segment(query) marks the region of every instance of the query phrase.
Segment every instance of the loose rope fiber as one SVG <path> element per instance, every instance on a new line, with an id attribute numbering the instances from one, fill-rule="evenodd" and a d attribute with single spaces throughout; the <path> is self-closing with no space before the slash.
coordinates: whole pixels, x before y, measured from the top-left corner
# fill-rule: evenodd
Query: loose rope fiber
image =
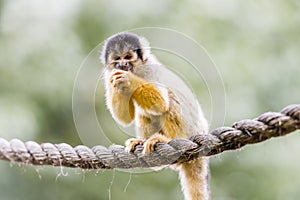
<path id="1" fill-rule="evenodd" d="M 230 127 L 221 127 L 216 129 L 209 134 L 204 135 L 200 134 L 192 136 L 189 140 L 185 139 L 177 138 L 171 141 L 167 144 L 163 143 L 157 143 L 155 147 L 155 151 L 149 154 L 142 154 L 143 146 L 137 146 L 134 152 L 128 153 L 124 151 L 125 147 L 120 145 L 112 145 L 108 148 L 101 146 L 95 146 L 91 148 L 81 145 L 73 147 L 65 143 L 57 144 L 45 143 L 41 144 L 31 141 L 23 142 L 18 139 L 12 139 L 10 142 L 0 137 L 0 160 L 5 160 L 11 162 L 36 165 L 45 165 L 60 166 L 87 169 L 107 169 L 120 168 L 124 169 L 135 168 L 145 168 L 178 163 L 186 162 L 201 156 L 209 156 L 218 154 L 224 151 L 238 149 L 248 144 L 258 143 L 274 137 L 282 136 L 292 132 L 300 128 L 300 104 L 286 106 L 280 113 L 274 112 L 267 112 L 252 120 L 242 120 L 235 123 Z"/>

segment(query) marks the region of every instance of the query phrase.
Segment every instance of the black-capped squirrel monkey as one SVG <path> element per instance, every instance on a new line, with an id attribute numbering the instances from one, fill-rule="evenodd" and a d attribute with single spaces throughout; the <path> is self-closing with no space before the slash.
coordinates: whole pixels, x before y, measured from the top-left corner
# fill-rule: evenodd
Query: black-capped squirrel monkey
<path id="1" fill-rule="evenodd" d="M 104 74 L 104 78 L 106 93 L 106 100 L 107 106 L 113 117 L 120 125 L 127 126 L 134 122 L 136 129 L 137 138 L 133 138 L 126 141 L 126 150 L 129 152 L 134 151 L 135 147 L 142 144 L 144 147 L 143 153 L 147 154 L 153 151 L 157 142 L 163 142 L 167 143 L 174 138 L 187 138 L 194 134 L 207 133 L 208 126 L 200 107 L 195 97 L 176 90 L 176 85 L 165 85 L 173 77 L 179 78 L 174 73 L 168 71 L 169 75 L 165 73 L 166 69 L 151 53 L 148 41 L 141 37 L 131 33 L 119 33 L 107 39 L 104 45 L 101 57 L 101 62 L 105 65 Z M 189 162 L 175 165 L 175 168 L 178 169 L 183 192 L 186 200 L 207 200 L 210 198 L 209 189 L 209 175 L 208 162 L 207 158 L 200 158 Z M 189 90 L 187 86 L 182 81 L 176 84 L 183 84 Z"/>

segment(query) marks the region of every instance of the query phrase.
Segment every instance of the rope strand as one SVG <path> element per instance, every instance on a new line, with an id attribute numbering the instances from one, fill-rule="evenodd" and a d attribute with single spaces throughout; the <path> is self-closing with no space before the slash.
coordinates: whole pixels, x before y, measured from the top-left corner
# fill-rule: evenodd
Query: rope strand
<path id="1" fill-rule="evenodd" d="M 107 148 L 99 145 L 91 148 L 83 145 L 72 147 L 66 143 L 56 144 L 47 143 L 39 144 L 33 141 L 23 142 L 18 139 L 13 139 L 8 141 L 0 137 L 0 160 L 36 165 L 43 165 L 60 166 L 87 169 L 106 169 L 121 168 L 125 169 L 134 168 L 145 168 L 178 163 L 186 162 L 201 156 L 210 156 L 221 153 L 225 151 L 238 149 L 248 144 L 258 143 L 274 137 L 282 136 L 292 132 L 300 128 L 300 104 L 286 106 L 280 113 L 274 112 L 267 112 L 252 120 L 242 120 L 235 123 L 230 127 L 221 127 L 216 129 L 209 134 L 205 135 L 201 134 L 195 135 L 188 139 L 177 138 L 171 141 L 167 144 L 161 143 L 157 143 L 154 152 L 146 155 L 142 154 L 143 147 L 138 145 L 133 153 L 128 153 L 124 151 L 125 147 L 120 145 L 112 145 Z"/>

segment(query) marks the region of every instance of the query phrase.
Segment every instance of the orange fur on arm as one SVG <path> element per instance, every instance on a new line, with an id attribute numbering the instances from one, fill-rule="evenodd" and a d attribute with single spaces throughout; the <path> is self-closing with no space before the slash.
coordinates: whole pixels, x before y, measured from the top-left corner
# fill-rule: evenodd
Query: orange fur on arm
<path id="1" fill-rule="evenodd" d="M 132 97 L 139 106 L 144 110 L 157 114 L 162 114 L 168 110 L 167 105 L 167 103 L 160 91 L 157 89 L 152 85 L 148 83 L 144 84 L 141 84 L 134 92 L 132 96 Z"/>
<path id="2" fill-rule="evenodd" d="M 115 91 L 112 95 L 112 110 L 114 118 L 118 121 L 125 125 L 127 125 L 131 123 L 134 119 L 135 115 L 135 110 L 133 102 L 131 98 L 125 95 L 123 95 Z"/>

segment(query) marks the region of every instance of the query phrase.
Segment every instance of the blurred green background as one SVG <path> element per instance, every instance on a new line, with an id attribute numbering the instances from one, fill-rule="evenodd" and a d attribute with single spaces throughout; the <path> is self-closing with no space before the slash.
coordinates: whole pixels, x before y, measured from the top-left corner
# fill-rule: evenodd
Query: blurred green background
<path id="1" fill-rule="evenodd" d="M 143 0 L 120 1 L 72 0 L 43 2 L 36 0 L 0 0 L 0 137 L 7 139 L 18 138 L 24 140 L 58 143 L 64 142 L 74 145 L 81 144 L 74 125 L 72 114 L 72 90 L 76 74 L 82 61 L 92 49 L 106 38 L 114 33 L 139 27 L 152 26 L 171 28 L 187 34 L 204 46 L 220 70 L 226 90 L 226 112 L 225 125 L 230 125 L 239 119 L 252 118 L 266 111 L 278 111 L 288 104 L 300 103 L 300 2 L 296 0 L 254 1 L 240 1 L 236 0 L 222 1 L 198 1 L 194 0 L 180 1 L 173 0 L 159 1 Z M 22 166 L 0 161 L 0 200 L 74 199 L 149 200 L 183 199 L 176 173 L 167 169 L 157 172 L 142 174 L 132 174 L 113 170 L 87 171 L 62 168 Z M 299 132 L 287 136 L 244 148 L 240 151 L 230 152 L 211 158 L 211 179 L 212 199 L 217 200 L 291 200 L 300 198 L 300 158 L 298 154 L 300 150 L 300 138 Z"/>

